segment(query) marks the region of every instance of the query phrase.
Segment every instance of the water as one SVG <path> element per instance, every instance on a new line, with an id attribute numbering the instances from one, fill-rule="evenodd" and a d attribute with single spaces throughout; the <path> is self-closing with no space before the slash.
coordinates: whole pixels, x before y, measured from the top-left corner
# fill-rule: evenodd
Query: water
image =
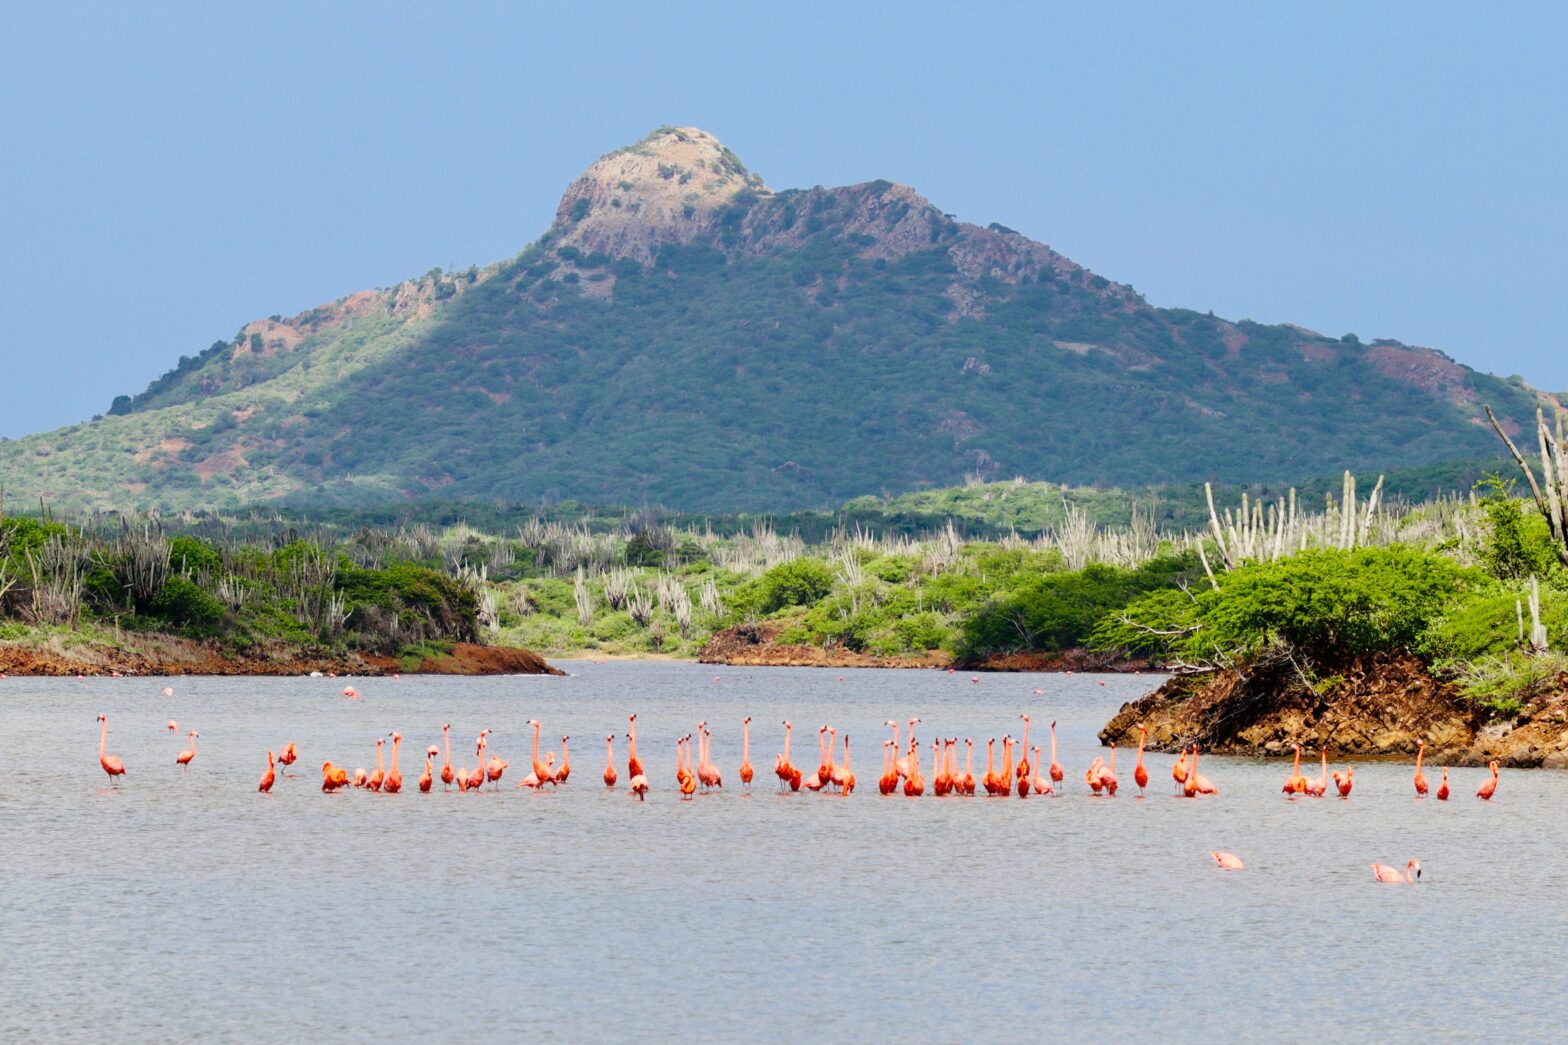
<path id="1" fill-rule="evenodd" d="M 4 680 L 0 692 L 0 1039 L 283 1040 L 482 1035 L 509 1040 L 546 1034 L 563 1041 L 690 1038 L 936 1040 L 1092 1033 L 1109 1040 L 1555 1037 L 1568 960 L 1563 906 L 1566 777 L 1547 771 L 1505 772 L 1495 803 L 1474 800 L 1479 770 L 1456 771 L 1453 802 L 1413 801 L 1407 765 L 1360 765 L 1351 801 L 1283 799 L 1283 764 L 1205 757 L 1221 795 L 1193 801 L 1170 798 L 1169 756 L 1150 756 L 1151 797 L 1135 799 L 1130 752 L 1118 762 L 1124 791 L 1113 801 L 1080 793 L 1098 727 L 1151 679 L 852 670 L 712 668 L 670 663 L 575 664 L 570 678 L 361 680 L 358 703 L 327 679 L 223 679 L 151 680 Z M 876 793 L 885 718 L 922 716 L 921 736 L 990 736 L 1018 730 L 1020 710 L 1058 724 L 1067 788 L 1061 799 L 884 799 Z M 796 765 L 814 765 L 816 726 L 827 722 L 852 735 L 860 790 L 850 798 L 775 794 L 771 767 L 785 715 L 797 723 Z M 422 751 L 452 721 L 456 763 L 472 765 L 472 738 L 486 726 L 511 766 L 501 794 L 416 793 Z M 402 731 L 404 794 L 319 793 L 319 763 L 373 767 L 376 736 Z M 556 795 L 513 790 L 527 763 L 528 717 L 574 737 L 572 782 Z M 726 792 L 682 803 L 674 792 L 674 737 L 709 719 Z M 625 714 L 638 711 L 640 749 L 656 791 L 641 805 L 625 792 Z M 258 796 L 265 749 L 297 740 L 300 775 Z M 1414 857 L 1426 868 L 1417 887 L 1377 886 L 1367 864 Z M 100 710 L 130 774 L 112 789 L 95 762 Z M 738 791 L 739 719 L 754 716 L 755 792 Z M 621 789 L 602 788 L 603 735 L 615 730 Z M 200 730 L 198 757 L 187 775 L 173 765 L 187 728 Z M 1205 854 L 1216 847 L 1242 855 L 1247 871 L 1219 873 Z"/>

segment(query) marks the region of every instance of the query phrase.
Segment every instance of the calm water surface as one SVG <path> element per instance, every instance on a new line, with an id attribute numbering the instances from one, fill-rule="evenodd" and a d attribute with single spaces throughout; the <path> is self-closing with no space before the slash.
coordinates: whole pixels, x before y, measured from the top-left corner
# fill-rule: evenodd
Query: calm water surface
<path id="1" fill-rule="evenodd" d="M 1543 771 L 1507 772 L 1492 805 L 1472 799 L 1480 770 L 1455 772 L 1457 801 L 1413 801 L 1407 765 L 1361 765 L 1352 800 L 1284 801 L 1281 764 L 1205 758 L 1221 795 L 1193 802 L 1169 797 L 1169 756 L 1151 756 L 1151 797 L 1138 801 L 1124 755 L 1121 797 L 1011 800 L 881 798 L 875 790 L 886 717 L 923 717 L 922 736 L 1001 736 L 1028 710 L 1040 725 L 1056 717 L 1069 786 L 1099 749 L 1093 735 L 1120 703 L 1149 687 L 1148 677 L 947 674 L 921 671 L 719 669 L 668 663 L 573 664 L 570 678 L 360 680 L 361 702 L 340 697 L 341 680 L 211 679 L 162 679 L 0 681 L 0 1036 L 9 1041 L 78 1039 L 298 1041 L 459 1036 L 560 1039 L 960 1040 L 1094 1034 L 1110 1041 L 1557 1037 L 1568 972 L 1565 905 L 1568 775 Z M 797 765 L 812 763 L 816 726 L 827 722 L 852 735 L 861 790 L 849 798 L 775 794 L 771 766 L 785 715 L 797 723 Z M 420 753 L 447 720 L 472 765 L 472 738 L 486 726 L 512 767 L 499 794 L 417 794 Z M 404 794 L 319 793 L 319 763 L 374 766 L 374 739 L 396 728 L 404 734 Z M 674 792 L 674 737 L 709 719 L 727 790 L 683 803 Z M 511 786 L 528 760 L 529 717 L 573 738 L 573 780 L 558 794 L 519 792 Z M 627 711 L 638 711 L 640 748 L 656 791 L 640 805 L 623 790 Z M 266 748 L 297 740 L 302 774 L 255 794 Z M 1368 862 L 1401 864 L 1414 855 L 1427 872 L 1416 888 L 1376 886 Z M 100 710 L 129 775 L 112 789 L 95 763 Z M 754 716 L 755 793 L 738 791 L 739 720 Z M 602 788 L 603 735 L 615 730 L 622 790 Z M 188 775 L 172 764 L 187 728 L 200 730 L 199 754 Z M 1232 849 L 1249 863 L 1239 875 L 1216 872 L 1205 852 Z"/>

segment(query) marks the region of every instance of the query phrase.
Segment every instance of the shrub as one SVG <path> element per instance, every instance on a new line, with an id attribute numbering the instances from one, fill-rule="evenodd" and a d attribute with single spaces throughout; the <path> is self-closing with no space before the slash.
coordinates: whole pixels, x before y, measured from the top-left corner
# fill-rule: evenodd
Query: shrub
<path id="1" fill-rule="evenodd" d="M 732 601 L 734 612 L 743 616 L 751 613 L 767 615 L 792 606 L 812 606 L 827 596 L 833 589 L 834 576 L 827 564 L 819 559 L 806 557 L 779 564 L 740 588 Z"/>
<path id="2" fill-rule="evenodd" d="M 177 575 L 169 578 L 153 598 L 150 607 L 151 613 L 190 633 L 207 635 L 215 633 L 226 620 L 226 610 L 219 601 L 185 576 Z"/>

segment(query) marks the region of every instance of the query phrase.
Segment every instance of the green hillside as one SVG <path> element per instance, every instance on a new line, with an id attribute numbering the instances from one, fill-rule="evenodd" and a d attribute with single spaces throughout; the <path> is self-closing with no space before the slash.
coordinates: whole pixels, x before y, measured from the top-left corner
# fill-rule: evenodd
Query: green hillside
<path id="1" fill-rule="evenodd" d="M 86 424 L 0 444 L 0 474 L 9 495 L 74 507 L 220 507 L 253 503 L 354 505 L 427 499 L 655 503 L 688 510 L 773 510 L 1021 476 L 1067 483 L 1139 487 L 1162 483 L 1287 481 L 1346 468 L 1365 472 L 1495 454 L 1495 438 L 1478 418 L 1483 402 L 1514 422 L 1534 414 L 1531 389 L 1460 366 L 1435 351 L 1151 307 L 1138 295 L 1009 230 L 958 223 L 906 187 L 883 181 L 843 188 L 772 192 L 707 134 L 665 127 L 634 146 L 603 157 L 568 189 L 549 232 L 512 260 L 459 274 L 434 272 L 389 290 L 364 292 L 297 316 L 252 322 Z"/>

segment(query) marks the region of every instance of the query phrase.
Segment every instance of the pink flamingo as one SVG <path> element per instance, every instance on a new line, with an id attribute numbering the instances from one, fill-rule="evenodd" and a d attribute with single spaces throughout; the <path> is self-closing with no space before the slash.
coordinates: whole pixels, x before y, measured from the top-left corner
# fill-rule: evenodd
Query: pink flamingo
<path id="1" fill-rule="evenodd" d="M 1244 869 L 1245 865 L 1241 859 L 1232 853 L 1220 851 L 1211 851 L 1209 855 L 1214 859 L 1219 869 L 1228 871 Z"/>
<path id="2" fill-rule="evenodd" d="M 1420 877 L 1421 867 L 1418 859 L 1410 859 L 1403 874 L 1395 867 L 1375 863 L 1371 865 L 1376 881 L 1380 883 L 1391 884 L 1413 884 Z"/>
<path id="3" fill-rule="evenodd" d="M 193 760 L 196 754 L 196 746 L 195 742 L 200 734 L 193 730 L 188 732 L 188 736 L 190 744 L 189 748 L 180 752 L 177 756 L 176 761 L 182 768 L 188 768 L 188 766 Z"/>
<path id="4" fill-rule="evenodd" d="M 1477 797 L 1483 800 L 1491 800 L 1495 793 L 1499 781 L 1498 770 L 1499 765 L 1498 761 L 1494 760 L 1489 763 L 1492 776 L 1481 784 L 1477 792 Z"/>
<path id="5" fill-rule="evenodd" d="M 1056 733 L 1056 724 L 1054 720 L 1050 725 L 1051 743 L 1051 761 L 1049 769 L 1049 775 L 1053 786 L 1060 785 L 1064 778 L 1064 769 L 1057 760 Z"/>
<path id="6" fill-rule="evenodd" d="M 258 784 L 258 791 L 262 793 L 269 793 L 275 781 L 275 753 L 269 749 L 267 754 L 268 765 Z"/>

